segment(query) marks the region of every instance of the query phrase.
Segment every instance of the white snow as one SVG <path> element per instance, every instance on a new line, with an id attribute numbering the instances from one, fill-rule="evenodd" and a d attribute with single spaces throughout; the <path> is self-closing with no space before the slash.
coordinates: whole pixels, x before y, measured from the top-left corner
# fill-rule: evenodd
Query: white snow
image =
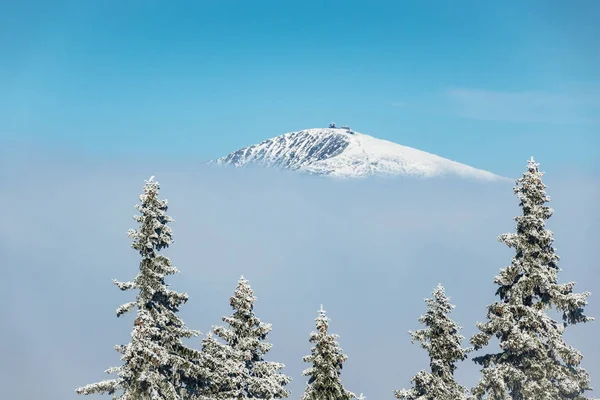
<path id="1" fill-rule="evenodd" d="M 503 180 L 508 179 L 489 172 L 471 167 L 436 155 L 357 132 L 349 133 L 344 129 L 336 128 L 315 128 L 285 134 L 239 150 L 215 161 L 218 164 L 227 164 L 239 167 L 252 163 L 272 167 L 279 167 L 339 178 L 361 178 L 372 175 L 401 175 L 431 177 L 452 175 L 488 181 Z"/>

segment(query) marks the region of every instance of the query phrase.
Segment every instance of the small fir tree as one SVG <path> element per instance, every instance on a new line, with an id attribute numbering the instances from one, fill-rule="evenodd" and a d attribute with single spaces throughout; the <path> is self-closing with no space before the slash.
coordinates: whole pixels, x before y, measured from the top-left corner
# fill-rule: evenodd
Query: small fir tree
<path id="1" fill-rule="evenodd" d="M 471 342 L 477 350 L 487 345 L 492 336 L 500 340 L 500 352 L 474 358 L 475 362 L 482 366 L 482 377 L 472 392 L 479 399 L 545 400 L 584 399 L 583 393 L 591 389 L 589 375 L 580 365 L 583 355 L 564 341 L 563 334 L 568 325 L 591 321 L 593 318 L 583 315 L 589 293 L 573 293 L 574 283 L 558 284 L 557 279 L 559 258 L 553 246 L 553 233 L 545 227 L 545 221 L 552 216 L 553 210 L 545 204 L 550 200 L 546 193 L 539 166 L 532 157 L 523 176 L 517 180 L 514 190 L 520 201 L 522 215 L 516 217 L 516 233 L 502 234 L 498 240 L 516 251 L 510 266 L 501 270 L 494 280 L 498 287 L 496 294 L 501 299 L 488 307 L 487 321 L 476 325 L 480 331 L 472 337 Z M 547 313 L 552 307 L 562 314 L 563 324 L 552 319 Z"/>
<path id="2" fill-rule="evenodd" d="M 456 368 L 456 362 L 466 359 L 470 348 L 462 348 L 461 343 L 464 338 L 459 332 L 461 328 L 448 316 L 454 307 L 449 301 L 442 286 L 438 285 L 433 292 L 433 299 L 425 299 L 428 309 L 424 315 L 419 318 L 419 322 L 423 324 L 428 328 L 414 332 L 409 331 L 412 343 L 418 341 L 429 354 L 431 372 L 421 371 L 412 378 L 413 388 L 406 390 L 395 390 L 395 397 L 402 400 L 459 400 L 468 398 L 466 389 L 454 381 L 454 372 Z"/>
<path id="3" fill-rule="evenodd" d="M 310 355 L 303 357 L 303 361 L 312 364 L 312 366 L 303 371 L 301 375 L 310 377 L 301 400 L 348 400 L 356 398 L 355 394 L 345 389 L 340 379 L 342 364 L 349 358 L 343 352 L 336 340 L 338 335 L 328 333 L 329 319 L 325 314 L 322 304 L 316 319 L 316 331 L 311 332 L 309 341 L 314 345 Z"/>
<path id="4" fill-rule="evenodd" d="M 284 388 L 292 379 L 281 372 L 285 366 L 281 363 L 263 360 L 272 345 L 265 340 L 272 329 L 271 324 L 263 323 L 255 316 L 254 309 L 255 297 L 248 281 L 242 276 L 239 280 L 234 294 L 230 299 L 230 303 L 234 311 L 232 315 L 222 318 L 227 326 L 214 326 L 214 333 L 225 342 L 221 343 L 209 336 L 203 343 L 203 351 L 212 361 L 212 380 L 210 384 L 212 395 L 217 398 L 236 398 L 279 399 L 289 397 L 289 392 Z"/>
<path id="5" fill-rule="evenodd" d="M 121 400 L 161 399 L 182 399 L 187 397 L 186 383 L 190 383 L 203 373 L 202 369 L 190 361 L 199 356 L 199 352 L 190 349 L 182 343 L 182 339 L 197 336 L 199 332 L 188 329 L 177 315 L 180 305 L 188 300 L 187 294 L 172 291 L 165 282 L 164 277 L 178 272 L 169 259 L 159 252 L 172 243 L 172 230 L 166 225 L 173 220 L 166 215 L 167 201 L 158 199 L 159 185 L 152 177 L 146 183 L 143 193 L 140 197 L 141 205 L 135 205 L 140 214 L 133 217 L 139 224 L 139 228 L 128 232 L 133 241 L 132 247 L 142 255 L 138 274 L 132 282 L 113 282 L 122 290 L 139 290 L 136 299 L 117 308 L 117 317 L 136 308 L 137 314 L 131 336 L 131 342 L 122 346 L 116 346 L 116 350 L 121 353 L 122 366 L 110 368 L 105 372 L 118 374 L 117 378 L 87 385 L 76 390 L 77 393 L 86 395 L 98 393 L 113 394 L 116 399 L 116 391 L 122 391 Z"/>

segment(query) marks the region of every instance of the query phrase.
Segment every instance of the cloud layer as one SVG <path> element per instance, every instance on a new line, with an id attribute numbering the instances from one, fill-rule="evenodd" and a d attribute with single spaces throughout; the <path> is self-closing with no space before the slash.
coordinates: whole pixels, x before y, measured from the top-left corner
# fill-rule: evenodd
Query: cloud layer
<path id="1" fill-rule="evenodd" d="M 258 298 L 256 312 L 262 320 L 273 323 L 271 359 L 286 363 L 286 372 L 293 377 L 291 399 L 299 398 L 305 386 L 301 357 L 309 353 L 308 337 L 321 302 L 331 318 L 331 331 L 340 335 L 339 342 L 350 357 L 341 376 L 349 389 L 373 399 L 393 398 L 393 389 L 408 387 L 410 377 L 429 364 L 424 351 L 411 344 L 407 330 L 420 328 L 417 320 L 424 310 L 423 300 L 440 281 L 457 307 L 453 315 L 468 337 L 475 332 L 474 323 L 485 318 L 485 306 L 494 300 L 493 275 L 510 261 L 511 251 L 495 241 L 498 234 L 512 230 L 518 208 L 509 183 L 483 184 L 445 180 L 420 181 L 405 179 L 342 182 L 274 171 L 209 169 L 195 165 L 155 165 L 147 161 L 103 163 L 62 157 L 26 158 L 3 157 L 0 163 L 0 207 L 4 210 L 0 233 L 0 250 L 5 283 L 0 295 L 0 347 L 3 358 L 0 374 L 5 398 L 76 399 L 74 388 L 109 377 L 102 371 L 120 363 L 113 345 L 128 342 L 132 324 L 131 316 L 115 318 L 115 307 L 133 298 L 112 285 L 111 279 L 128 280 L 136 274 L 138 259 L 125 233 L 135 224 L 131 217 L 144 180 L 155 174 L 162 187 L 162 197 L 169 200 L 175 243 L 167 252 L 182 273 L 169 280 L 174 289 L 189 292 L 190 298 L 180 314 L 190 327 L 206 332 L 230 311 L 228 300 L 241 274 L 248 278 Z M 595 248 L 600 238 L 598 231 L 600 190 L 597 180 L 551 176 L 546 179 L 556 212 L 549 225 L 555 232 L 562 268 L 561 281 L 577 280 L 579 291 L 593 291 L 588 314 L 600 317 L 600 290 Z M 593 355 L 600 352 L 598 323 L 572 328 L 567 334 L 569 343 L 582 350 L 594 386 L 600 385 L 600 365 Z M 469 387 L 478 377 L 478 367 L 470 360 L 461 364 L 456 378 Z"/>

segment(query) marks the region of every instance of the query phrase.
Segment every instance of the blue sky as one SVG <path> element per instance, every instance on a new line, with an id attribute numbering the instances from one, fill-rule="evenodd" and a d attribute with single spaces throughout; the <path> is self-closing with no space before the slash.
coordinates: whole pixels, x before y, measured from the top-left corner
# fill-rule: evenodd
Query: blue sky
<path id="1" fill-rule="evenodd" d="M 205 160 L 226 154 L 238 148 L 289 131 L 325 125 L 332 120 L 351 125 L 354 129 L 508 176 L 519 175 L 528 156 L 535 155 L 545 169 L 599 170 L 600 126 L 600 3 L 594 0 L 566 1 L 266 1 L 96 1 L 0 1 L 0 139 L 7 145 L 32 145 L 49 151 L 58 149 L 105 158 L 158 156 L 164 159 Z"/>

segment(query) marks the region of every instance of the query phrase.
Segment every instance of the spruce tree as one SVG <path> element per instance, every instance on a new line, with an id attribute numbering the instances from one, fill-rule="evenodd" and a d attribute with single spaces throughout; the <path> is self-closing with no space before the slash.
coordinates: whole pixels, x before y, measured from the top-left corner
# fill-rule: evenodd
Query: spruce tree
<path id="1" fill-rule="evenodd" d="M 139 272 L 133 281 L 127 282 L 113 281 L 122 290 L 138 290 L 136 300 L 120 306 L 117 310 L 117 318 L 135 308 L 137 312 L 130 343 L 115 347 L 120 354 L 123 365 L 107 369 L 107 373 L 117 373 L 118 377 L 82 387 L 75 392 L 86 395 L 98 393 L 114 394 L 122 390 L 121 400 L 142 400 L 183 399 L 187 397 L 186 383 L 189 384 L 202 374 L 202 369 L 190 362 L 200 354 L 182 344 L 182 339 L 197 336 L 199 332 L 188 329 L 177 315 L 180 305 L 188 300 L 187 294 L 172 291 L 165 282 L 165 277 L 179 272 L 172 264 L 170 259 L 159 252 L 173 243 L 171 228 L 166 225 L 173 220 L 166 214 L 168 201 L 159 199 L 159 184 L 151 177 L 146 183 L 140 198 L 141 204 L 134 207 L 141 213 L 133 218 L 140 224 L 137 230 L 132 229 L 128 233 L 133 242 L 132 246 L 141 256 Z"/>
<path id="2" fill-rule="evenodd" d="M 515 253 L 509 266 L 500 270 L 494 281 L 498 286 L 496 294 L 501 299 L 488 307 L 487 322 L 477 324 L 479 332 L 472 337 L 471 342 L 477 350 L 487 345 L 493 336 L 499 339 L 500 349 L 498 353 L 477 357 L 473 360 L 482 366 L 482 377 L 472 392 L 478 399 L 547 400 L 572 399 L 584 399 L 583 393 L 591 388 L 589 374 L 580 365 L 583 355 L 564 341 L 563 334 L 567 326 L 593 320 L 583 313 L 589 293 L 573 294 L 574 282 L 559 284 L 557 279 L 559 258 L 553 246 L 553 233 L 545 227 L 545 223 L 554 213 L 546 204 L 549 200 L 539 167 L 532 157 L 523 176 L 516 181 L 514 192 L 519 198 L 522 215 L 516 217 L 516 233 L 501 234 L 499 241 L 514 249 Z M 563 324 L 547 315 L 552 308 L 562 315 Z"/>
<path id="3" fill-rule="evenodd" d="M 272 328 L 271 324 L 263 323 L 255 316 L 254 309 L 255 297 L 248 281 L 242 276 L 239 280 L 234 294 L 230 299 L 230 303 L 234 311 L 231 316 L 222 317 L 227 326 L 214 326 L 214 332 L 224 343 L 219 342 L 210 336 L 203 341 L 203 349 L 206 362 L 210 362 L 211 378 L 209 395 L 219 399 L 232 398 L 279 399 L 288 397 L 289 393 L 284 387 L 292 380 L 281 372 L 285 364 L 263 360 L 272 345 L 265 340 Z"/>
<path id="4" fill-rule="evenodd" d="M 303 362 L 312 363 L 312 366 L 303 371 L 301 375 L 310 377 L 301 400 L 348 400 L 356 398 L 355 394 L 345 389 L 340 379 L 342 364 L 349 358 L 343 352 L 336 340 L 339 335 L 332 334 L 328 334 L 329 318 L 325 315 L 325 311 L 321 305 L 316 321 L 316 331 L 311 332 L 309 341 L 314 344 L 310 355 L 303 357 Z"/>
<path id="5" fill-rule="evenodd" d="M 406 390 L 395 390 L 395 397 L 402 400 L 459 400 L 468 398 L 465 388 L 456 383 L 453 375 L 456 368 L 456 362 L 461 361 L 467 358 L 467 353 L 472 349 L 465 349 L 460 346 L 464 337 L 459 334 L 460 328 L 448 315 L 454 307 L 449 301 L 442 286 L 438 285 L 433 292 L 433 298 L 425 300 L 427 307 L 426 313 L 418 320 L 428 328 L 414 332 L 409 331 L 412 343 L 418 341 L 429 354 L 431 372 L 421 371 L 412 378 L 413 388 Z"/>

